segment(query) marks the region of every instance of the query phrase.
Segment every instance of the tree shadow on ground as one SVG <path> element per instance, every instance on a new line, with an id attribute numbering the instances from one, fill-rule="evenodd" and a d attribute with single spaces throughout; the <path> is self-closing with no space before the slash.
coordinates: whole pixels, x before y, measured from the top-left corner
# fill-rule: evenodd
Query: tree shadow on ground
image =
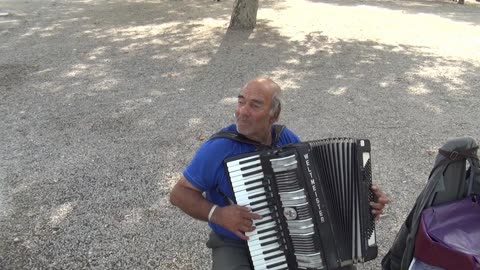
<path id="1" fill-rule="evenodd" d="M 66 268 L 139 269 L 208 269 L 210 256 L 204 245 L 207 230 L 204 224 L 184 217 L 168 203 L 168 193 L 197 148 L 208 136 L 231 121 L 235 99 L 242 85 L 259 74 L 271 76 L 283 86 L 286 103 L 281 120 L 306 140 L 337 136 L 353 136 L 371 139 L 374 164 L 374 177 L 394 199 L 390 214 L 379 225 L 380 256 L 384 253 L 410 206 L 399 202 L 412 202 L 422 186 L 433 159 L 429 152 L 450 136 L 476 133 L 479 129 L 477 110 L 480 66 L 473 63 L 426 53 L 421 47 L 384 44 L 380 42 L 333 39 L 317 31 L 300 38 L 292 38 L 262 19 L 254 31 L 225 31 L 230 11 L 222 9 L 193 13 L 202 7 L 195 4 L 177 5 L 165 0 L 160 6 L 111 2 L 95 5 L 84 2 L 69 7 L 60 5 L 70 21 L 45 9 L 46 20 L 25 25 L 0 38 L 9 44 L 1 55 L 0 77 L 7 81 L 0 83 L 0 109 L 4 116 L 0 124 L 2 168 L 0 175 L 3 188 L 0 218 L 0 258 L 5 268 L 54 268 L 59 265 Z M 151 23 L 156 9 L 169 8 L 179 12 Z M 378 260 L 367 265 L 362 269 L 377 269 Z M 193 17 L 187 21 L 177 19 L 186 14 Z M 88 16 L 89 24 L 75 25 Z M 114 18 L 108 18 L 109 10 L 118 15 Z M 132 16 L 123 22 L 121 14 Z M 13 72 L 20 67 L 26 67 L 19 73 Z"/>

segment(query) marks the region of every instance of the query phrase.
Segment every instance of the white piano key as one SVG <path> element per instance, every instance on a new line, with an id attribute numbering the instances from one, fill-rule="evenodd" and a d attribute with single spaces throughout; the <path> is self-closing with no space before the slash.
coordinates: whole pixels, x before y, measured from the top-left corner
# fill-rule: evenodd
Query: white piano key
<path id="1" fill-rule="evenodd" d="M 258 189 L 254 191 L 243 191 L 235 194 L 237 195 L 235 196 L 237 201 L 240 200 L 244 201 L 242 200 L 248 199 L 248 197 L 252 197 L 256 195 L 265 195 L 266 193 L 265 189 L 261 188 L 263 189 Z"/>
<path id="2" fill-rule="evenodd" d="M 250 255 L 253 256 L 255 256 L 263 252 L 268 251 L 273 249 L 277 249 L 281 247 L 281 245 L 277 243 L 273 243 L 266 246 L 263 246 L 262 249 L 251 251 L 250 250 Z"/>
<path id="3" fill-rule="evenodd" d="M 264 202 L 253 205 L 249 204 L 250 203 L 242 204 L 237 202 L 238 205 L 254 209 L 256 208 L 263 207 L 268 205 L 268 202 Z"/>
<path id="4" fill-rule="evenodd" d="M 252 239 L 256 239 L 266 235 L 268 235 L 279 231 L 276 230 L 277 225 L 275 221 L 273 220 L 269 222 L 258 226 L 257 226 L 255 230 L 253 232 L 255 233 L 252 235 Z M 263 231 L 267 229 L 268 229 L 271 228 L 271 230 L 267 231 Z"/>
<path id="5" fill-rule="evenodd" d="M 273 261 L 278 258 L 267 259 L 269 260 L 265 259 L 267 258 L 284 253 L 284 251 L 280 250 L 265 254 L 260 254 L 256 256 L 251 256 L 252 262 L 257 263 L 263 261 L 267 263 L 272 263 L 273 265 Z"/>
<path id="6" fill-rule="evenodd" d="M 243 176 L 249 173 L 260 171 L 262 171 L 262 167 L 261 166 L 257 166 L 244 170 L 230 171 L 229 172 L 230 178 L 233 179 L 236 177 L 241 176 Z"/>
<path id="7" fill-rule="evenodd" d="M 262 236 L 254 235 L 256 236 L 251 236 L 250 240 L 249 238 L 248 244 L 252 251 L 260 248 L 265 245 L 265 243 L 272 241 L 278 241 L 279 239 L 277 235 L 274 235 L 270 237 L 260 240 L 258 238 Z"/>
<path id="8" fill-rule="evenodd" d="M 239 200 L 237 198 L 237 204 L 239 204 L 238 202 L 240 201 L 244 204 L 254 205 L 257 202 L 263 201 L 267 201 L 267 198 L 264 194 L 263 196 L 259 196 L 251 199 L 245 198 L 241 198 L 243 199 Z"/>
<path id="9" fill-rule="evenodd" d="M 238 165 L 236 165 L 228 166 L 228 163 L 227 165 L 229 173 L 230 172 L 232 172 L 243 169 L 244 168 L 255 165 L 260 164 L 260 159 L 256 160 L 254 160 L 249 162 Z"/>
<path id="10" fill-rule="evenodd" d="M 253 247 L 255 246 L 266 245 L 264 244 L 270 241 L 278 241 L 280 240 L 278 236 L 279 235 L 270 235 L 270 233 L 264 233 L 260 235 L 258 234 L 251 234 L 247 237 L 249 237 L 248 244 Z M 265 238 L 260 240 L 261 237 L 265 237 L 263 236 L 269 236 Z"/>
<path id="11" fill-rule="evenodd" d="M 261 182 L 257 182 L 257 183 L 250 184 L 243 186 L 232 187 L 235 193 L 242 191 L 247 191 L 247 192 L 256 190 L 259 189 L 264 189 L 264 187 Z M 246 190 L 248 189 L 249 189 L 248 191 Z"/>
<path id="12" fill-rule="evenodd" d="M 245 192 L 242 196 L 236 196 L 238 202 L 238 200 L 253 202 L 257 201 L 262 198 L 267 199 L 266 192 L 262 192 L 263 188 L 259 188 L 261 189 L 257 189 L 246 191 Z"/>
<path id="13" fill-rule="evenodd" d="M 270 221 L 274 221 L 272 217 L 270 216 L 266 216 L 268 217 L 261 218 L 263 219 L 253 220 L 253 224 L 252 226 L 261 226 L 264 224 L 258 225 L 257 225 L 258 223 L 263 222 Z M 263 223 L 266 224 L 268 223 Z"/>
<path id="14" fill-rule="evenodd" d="M 263 209 L 255 212 L 256 214 L 261 215 L 268 215 L 266 214 L 270 215 L 266 217 L 271 217 L 272 213 L 270 210 L 271 209 L 266 208 L 268 209 Z"/>
<path id="15" fill-rule="evenodd" d="M 227 165 L 227 167 L 233 166 L 237 166 L 242 162 L 253 159 L 259 159 L 260 157 L 260 155 L 253 155 L 255 156 L 251 156 L 236 160 L 228 162 Z"/>
<path id="16" fill-rule="evenodd" d="M 276 228 L 277 224 L 275 221 L 273 221 L 268 223 L 267 223 L 257 226 L 255 230 L 258 232 L 269 228 Z"/>
<path id="17" fill-rule="evenodd" d="M 285 255 L 277 257 L 272 259 L 268 259 L 268 261 L 266 258 L 273 255 L 273 254 L 268 256 L 255 258 L 255 261 L 253 257 L 252 260 L 252 262 L 255 267 L 255 270 L 257 265 L 260 267 L 263 265 L 269 265 L 281 262 L 286 262 L 286 258 Z M 283 253 L 283 251 L 279 251 L 277 255 Z"/>
<path id="18" fill-rule="evenodd" d="M 252 232 L 246 232 L 245 234 L 248 238 L 249 236 L 249 244 L 254 245 L 262 245 L 267 242 L 274 240 L 279 240 L 278 236 L 277 235 L 273 235 L 267 238 L 263 239 L 260 240 L 261 237 L 270 235 L 276 232 L 275 229 L 274 231 L 275 226 L 270 227 L 270 228 L 274 229 L 273 230 L 261 233 L 258 233 L 256 229 Z M 269 227 L 266 227 L 267 230 Z"/>
<path id="19" fill-rule="evenodd" d="M 258 180 L 263 180 L 264 176 L 265 175 L 261 172 L 259 173 L 253 174 L 248 176 L 244 176 L 240 175 L 235 177 L 230 177 L 232 185 L 232 187 L 240 185 L 244 185 L 246 182 Z"/>
<path id="20" fill-rule="evenodd" d="M 260 186 L 255 190 L 248 190 L 248 191 L 242 188 L 246 185 L 244 184 L 240 185 L 238 185 L 234 187 L 233 186 L 231 187 L 235 190 L 236 189 L 240 191 L 236 192 L 235 193 L 235 197 L 237 198 L 254 196 L 259 194 L 268 192 L 271 193 L 271 191 L 269 191 L 264 187 L 266 186 Z M 262 180 L 264 179 L 261 179 L 257 181 L 258 184 L 263 183 Z"/>

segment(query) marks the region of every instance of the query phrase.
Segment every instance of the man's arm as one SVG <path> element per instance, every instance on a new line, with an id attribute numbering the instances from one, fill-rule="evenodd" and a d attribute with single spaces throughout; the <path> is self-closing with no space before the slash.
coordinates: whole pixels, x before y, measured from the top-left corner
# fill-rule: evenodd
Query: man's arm
<path id="1" fill-rule="evenodd" d="M 203 197 L 201 191 L 193 186 L 183 175 L 171 191 L 170 198 L 170 202 L 189 215 L 199 220 L 208 221 L 208 215 L 214 204 Z M 249 208 L 236 205 L 231 205 L 224 207 L 217 207 L 214 211 L 210 221 L 219 225 L 229 230 L 243 240 L 249 240 L 243 233 L 252 231 L 255 229 L 252 225 L 252 219 L 260 219 L 261 215 L 253 214 Z"/>
<path id="2" fill-rule="evenodd" d="M 170 197 L 170 203 L 178 207 L 183 211 L 189 215 L 197 219 L 204 221 L 208 221 L 208 214 L 213 204 L 204 198 L 201 191 L 193 186 L 183 175 L 175 185 L 171 192 Z"/>

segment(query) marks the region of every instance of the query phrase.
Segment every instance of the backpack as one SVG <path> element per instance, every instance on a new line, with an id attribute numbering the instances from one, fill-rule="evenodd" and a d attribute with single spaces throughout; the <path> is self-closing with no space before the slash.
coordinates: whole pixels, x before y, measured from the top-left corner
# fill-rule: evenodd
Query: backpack
<path id="1" fill-rule="evenodd" d="M 420 219 L 423 210 L 430 207 L 459 200 L 466 197 L 471 194 L 480 194 L 480 173 L 479 162 L 477 152 L 478 147 L 475 141 L 470 137 L 461 137 L 448 140 L 439 150 L 432 170 L 427 183 L 423 190 L 417 198 L 416 202 L 400 229 L 390 249 L 381 261 L 382 270 L 407 270 L 414 256 L 416 235 L 419 227 Z M 469 165 L 468 171 L 467 164 Z"/>

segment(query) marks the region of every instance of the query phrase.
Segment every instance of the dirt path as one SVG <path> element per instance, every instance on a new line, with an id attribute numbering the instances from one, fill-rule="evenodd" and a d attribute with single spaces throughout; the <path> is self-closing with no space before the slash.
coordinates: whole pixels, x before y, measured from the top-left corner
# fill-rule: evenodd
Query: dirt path
<path id="1" fill-rule="evenodd" d="M 210 269 L 210 254 L 204 245 L 208 230 L 206 224 L 192 220 L 168 204 L 168 193 L 181 171 L 205 137 L 232 121 L 232 107 L 239 89 L 247 80 L 260 74 L 272 76 L 283 86 L 287 103 L 281 120 L 306 140 L 337 136 L 354 136 L 371 139 L 375 179 L 394 201 L 378 225 L 379 259 L 383 256 L 426 179 L 434 158 L 433 153 L 448 137 L 470 135 L 479 141 L 480 5 L 472 0 L 461 6 L 449 1 L 392 1 L 306 0 L 262 1 L 255 31 L 226 31 L 233 1 L 137 0 L 42 0 L 0 0 L 0 11 L 11 14 L 0 19 L 0 269 Z M 377 260 L 366 264 L 358 269 L 379 269 Z"/>

